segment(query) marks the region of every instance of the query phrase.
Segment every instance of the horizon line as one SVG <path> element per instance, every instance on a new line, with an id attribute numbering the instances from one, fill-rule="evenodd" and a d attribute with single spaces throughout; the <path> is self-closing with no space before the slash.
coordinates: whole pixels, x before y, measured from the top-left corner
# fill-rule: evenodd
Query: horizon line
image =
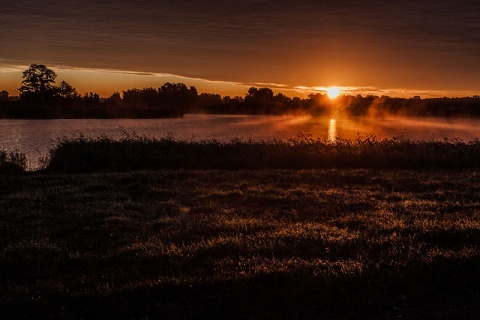
<path id="1" fill-rule="evenodd" d="M 359 95 L 366 96 L 370 95 L 379 96 L 386 96 L 394 98 L 410 98 L 418 96 L 428 98 L 462 98 L 474 96 L 478 96 L 480 92 L 476 92 L 472 90 L 447 90 L 429 89 L 381 88 L 373 86 L 353 86 L 331 85 L 305 86 L 307 85 L 291 85 L 273 82 L 248 82 L 217 80 L 208 79 L 197 76 L 182 75 L 164 72 L 153 72 L 104 68 L 89 68 L 52 64 L 47 68 L 52 69 L 58 69 L 62 72 L 88 72 L 101 73 L 157 78 L 176 78 L 198 83 L 212 84 L 220 86 L 230 86 L 232 91 L 241 89 L 245 90 L 244 95 L 250 87 L 254 87 L 258 88 L 263 87 L 278 91 L 280 93 L 299 93 L 305 97 L 311 94 L 319 93 L 326 94 L 329 88 L 335 87 L 340 90 L 342 96 L 354 96 Z M 0 58 L 0 74 L 5 73 L 24 72 L 30 65 L 4 63 Z M 204 93 L 218 93 L 205 91 Z M 120 92 L 116 89 L 111 92 Z M 222 96 L 229 96 L 228 93 Z M 132 88 L 125 88 L 127 90 Z M 76 87 L 73 83 L 72 86 Z"/>

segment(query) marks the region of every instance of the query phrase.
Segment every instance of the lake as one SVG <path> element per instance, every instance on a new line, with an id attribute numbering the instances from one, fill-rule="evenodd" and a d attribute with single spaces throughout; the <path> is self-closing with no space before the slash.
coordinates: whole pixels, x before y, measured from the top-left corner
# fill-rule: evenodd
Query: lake
<path id="1" fill-rule="evenodd" d="M 103 136 L 118 139 L 124 137 L 125 133 L 160 138 L 169 135 L 182 140 L 211 140 L 228 141 L 234 138 L 260 140 L 269 140 L 274 138 L 284 140 L 303 134 L 310 134 L 314 137 L 332 141 L 337 138 L 352 139 L 374 134 L 378 139 L 400 137 L 415 140 L 431 140 L 454 139 L 471 140 L 480 137 L 480 120 L 440 119 L 371 118 L 339 119 L 318 118 L 306 116 L 259 116 L 237 115 L 187 115 L 183 118 L 167 119 L 75 119 L 47 120 L 0 120 L 0 148 L 10 151 L 17 149 L 27 155 L 31 169 L 37 166 L 38 158 L 47 154 L 49 149 L 53 147 L 58 139 L 83 136 L 92 138 Z"/>

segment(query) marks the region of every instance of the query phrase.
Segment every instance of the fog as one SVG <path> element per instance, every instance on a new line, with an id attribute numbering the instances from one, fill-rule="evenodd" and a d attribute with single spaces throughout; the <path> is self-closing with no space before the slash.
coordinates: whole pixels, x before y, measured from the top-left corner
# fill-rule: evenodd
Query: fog
<path id="1" fill-rule="evenodd" d="M 480 137 L 480 120 L 443 119 L 371 118 L 332 118 L 305 116 L 273 116 L 187 115 L 181 119 L 147 119 L 71 120 L 0 120 L 0 147 L 8 151 L 17 150 L 26 154 L 31 167 L 37 167 L 39 157 L 48 155 L 48 150 L 53 147 L 59 138 L 73 138 L 81 135 L 92 138 L 104 136 L 114 139 L 120 139 L 125 136 L 123 132 L 155 138 L 170 136 L 183 140 L 214 140 L 226 142 L 236 138 L 244 140 L 270 140 L 275 139 L 286 140 L 303 135 L 333 143 L 337 139 L 354 140 L 358 138 L 363 139 L 369 136 L 374 136 L 379 139 L 403 138 L 413 140 L 453 140 L 458 139 L 469 141 Z"/>

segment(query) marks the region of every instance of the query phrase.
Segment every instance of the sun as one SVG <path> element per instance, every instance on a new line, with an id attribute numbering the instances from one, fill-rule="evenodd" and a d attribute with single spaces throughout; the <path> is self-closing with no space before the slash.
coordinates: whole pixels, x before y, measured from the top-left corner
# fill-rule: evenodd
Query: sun
<path id="1" fill-rule="evenodd" d="M 338 97 L 340 93 L 340 89 L 336 87 L 331 87 L 326 89 L 327 93 L 327 94 L 330 99 L 334 99 Z"/>

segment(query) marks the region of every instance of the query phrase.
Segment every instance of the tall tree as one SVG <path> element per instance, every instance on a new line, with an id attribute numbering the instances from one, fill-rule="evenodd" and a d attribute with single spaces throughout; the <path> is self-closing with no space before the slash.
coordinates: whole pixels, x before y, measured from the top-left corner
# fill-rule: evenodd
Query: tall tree
<path id="1" fill-rule="evenodd" d="M 22 73 L 22 78 L 24 79 L 22 82 L 23 85 L 19 89 L 22 99 L 34 102 L 45 103 L 52 99 L 56 93 L 56 89 L 54 85 L 57 76 L 53 70 L 49 69 L 44 65 L 38 64 L 32 64 L 29 68 Z"/>

